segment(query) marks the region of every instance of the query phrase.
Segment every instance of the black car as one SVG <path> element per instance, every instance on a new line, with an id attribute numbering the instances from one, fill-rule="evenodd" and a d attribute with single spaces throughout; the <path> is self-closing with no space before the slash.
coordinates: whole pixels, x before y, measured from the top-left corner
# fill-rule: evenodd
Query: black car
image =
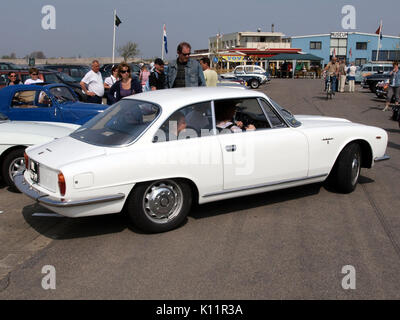
<path id="1" fill-rule="evenodd" d="M 88 72 L 91 70 L 88 65 L 44 65 L 43 68 L 52 70 L 65 73 L 75 80 L 75 81 L 80 82 L 81 80 L 86 74 Z"/>
<path id="2" fill-rule="evenodd" d="M 384 73 L 380 72 L 380 73 L 373 74 L 363 78 L 362 86 L 365 88 L 369 88 L 374 94 L 376 91 L 376 85 L 380 82 L 390 78 L 390 77 L 389 73 Z"/>
<path id="3" fill-rule="evenodd" d="M 111 74 L 112 67 L 115 65 L 118 65 L 118 63 L 113 64 L 111 63 L 107 64 L 103 64 L 100 68 L 100 71 L 102 75 L 103 79 L 104 79 L 110 76 Z M 132 77 L 133 76 L 139 77 L 140 72 L 140 68 L 138 64 L 132 63 L 128 64 L 130 65 L 132 73 Z"/>

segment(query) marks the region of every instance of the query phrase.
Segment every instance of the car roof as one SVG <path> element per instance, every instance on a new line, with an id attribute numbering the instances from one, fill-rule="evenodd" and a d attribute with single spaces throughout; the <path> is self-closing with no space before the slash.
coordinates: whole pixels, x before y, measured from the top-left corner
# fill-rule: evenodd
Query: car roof
<path id="1" fill-rule="evenodd" d="M 132 99 L 145 101 L 160 105 L 161 107 L 166 109 L 175 110 L 184 106 L 201 102 L 213 100 L 258 97 L 266 97 L 262 92 L 251 90 L 244 90 L 240 88 L 212 87 L 192 87 L 190 88 L 182 88 L 166 89 L 146 92 L 137 94 L 124 98 L 125 99 Z"/>
<path id="2" fill-rule="evenodd" d="M 19 89 L 28 90 L 43 90 L 43 88 L 50 89 L 54 87 L 61 87 L 59 86 L 70 88 L 66 85 L 61 83 L 54 83 L 52 84 L 42 84 L 44 85 L 32 84 L 27 85 L 25 84 L 20 84 L 11 86 L 7 86 L 1 89 L 0 92 L 7 93 L 7 91 L 14 91 Z"/>

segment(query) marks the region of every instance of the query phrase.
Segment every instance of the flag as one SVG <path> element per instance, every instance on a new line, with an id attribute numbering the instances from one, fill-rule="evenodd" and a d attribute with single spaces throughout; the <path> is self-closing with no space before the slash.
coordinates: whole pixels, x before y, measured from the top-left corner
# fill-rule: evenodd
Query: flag
<path id="1" fill-rule="evenodd" d="M 163 38 L 165 53 L 168 54 L 167 41 L 166 26 L 164 23 L 163 30 Z"/>
<path id="2" fill-rule="evenodd" d="M 352 55 L 352 49 L 350 47 L 349 52 L 349 56 L 351 59 Z"/>
<path id="3" fill-rule="evenodd" d="M 375 34 L 379 35 L 381 40 L 382 38 L 382 22 L 376 31 Z"/>
<path id="4" fill-rule="evenodd" d="M 122 22 L 118 16 L 116 14 L 115 16 L 115 25 L 118 27 Z"/>
<path id="5" fill-rule="evenodd" d="M 332 53 L 333 57 L 336 57 L 336 49 L 334 47 L 333 51 L 333 55 Z"/>

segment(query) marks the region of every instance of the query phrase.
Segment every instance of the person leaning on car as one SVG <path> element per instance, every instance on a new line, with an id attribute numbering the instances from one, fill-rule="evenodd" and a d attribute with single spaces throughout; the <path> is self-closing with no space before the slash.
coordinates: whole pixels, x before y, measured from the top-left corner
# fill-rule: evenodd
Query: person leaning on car
<path id="1" fill-rule="evenodd" d="M 132 78 L 130 66 L 126 63 L 122 62 L 124 63 L 119 64 L 118 69 L 118 76 L 119 80 L 111 87 L 108 93 L 108 99 L 112 104 L 120 100 L 124 97 L 132 95 L 138 93 L 142 93 L 142 87 L 140 81 L 136 77 Z"/>
<path id="2" fill-rule="evenodd" d="M 100 72 L 99 73 L 100 66 L 99 62 L 95 59 L 92 63 L 91 69 L 82 79 L 80 83 L 81 88 L 87 96 L 87 103 L 93 103 L 102 104 L 102 98 L 104 94 L 104 88 L 102 76 Z"/>
<path id="3" fill-rule="evenodd" d="M 394 62 L 393 65 L 393 70 L 389 73 L 390 77 L 389 84 L 391 91 L 392 89 L 392 93 L 391 95 L 388 91 L 385 108 L 384 107 L 383 111 L 389 110 L 389 105 L 391 100 L 394 95 L 395 99 L 395 104 L 397 107 L 399 102 L 400 84 L 400 74 L 398 64 L 398 62 Z"/>
<path id="4" fill-rule="evenodd" d="M 178 45 L 177 50 L 178 58 L 170 63 L 168 68 L 167 79 L 167 84 L 169 88 L 188 87 L 193 87 L 206 86 L 203 71 L 198 61 L 190 58 L 191 51 L 191 47 L 189 43 L 185 42 L 182 42 Z"/>

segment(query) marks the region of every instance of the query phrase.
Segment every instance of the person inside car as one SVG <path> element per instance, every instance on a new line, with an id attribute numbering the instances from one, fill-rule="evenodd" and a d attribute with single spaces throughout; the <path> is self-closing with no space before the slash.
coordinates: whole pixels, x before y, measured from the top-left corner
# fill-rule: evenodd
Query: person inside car
<path id="1" fill-rule="evenodd" d="M 39 83 L 43 83 L 43 79 L 42 81 L 39 77 L 39 70 L 36 68 L 30 68 L 29 70 L 29 74 L 31 78 L 27 79 L 24 83 L 25 85 Z"/>
<path id="2" fill-rule="evenodd" d="M 250 124 L 245 128 L 242 121 L 235 121 L 234 119 L 236 111 L 236 106 L 232 105 L 232 101 L 221 101 L 216 103 L 216 107 L 215 111 L 216 119 L 216 127 L 219 132 L 226 132 L 229 130 L 234 133 L 245 131 L 253 131 L 257 128 L 252 124 Z"/>
<path id="3" fill-rule="evenodd" d="M 8 77 L 8 81 L 7 86 L 21 84 L 21 81 L 17 78 L 17 74 L 14 72 L 9 72 Z"/>

